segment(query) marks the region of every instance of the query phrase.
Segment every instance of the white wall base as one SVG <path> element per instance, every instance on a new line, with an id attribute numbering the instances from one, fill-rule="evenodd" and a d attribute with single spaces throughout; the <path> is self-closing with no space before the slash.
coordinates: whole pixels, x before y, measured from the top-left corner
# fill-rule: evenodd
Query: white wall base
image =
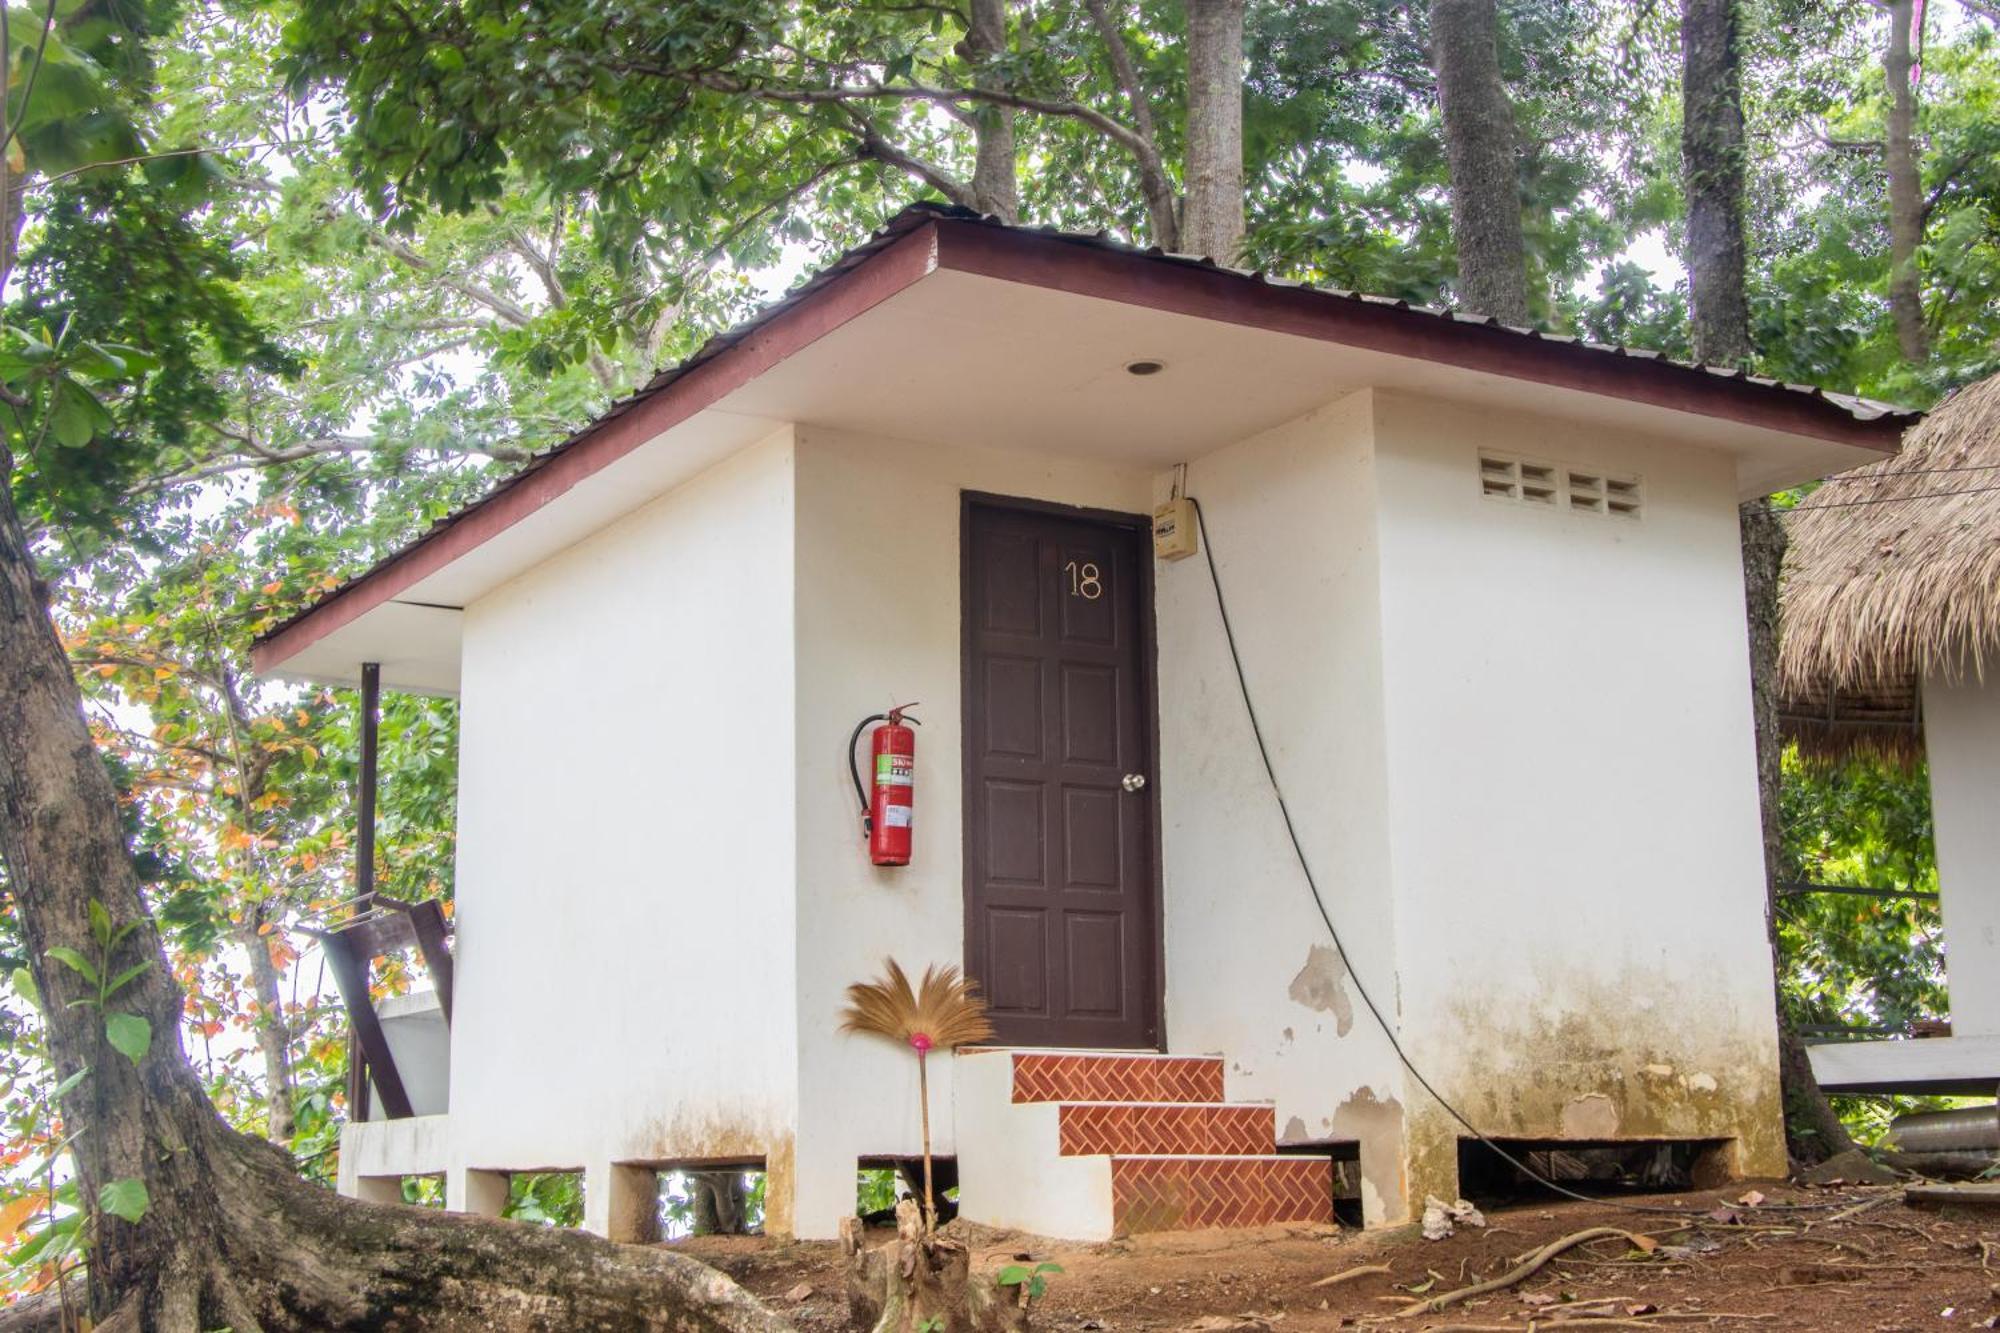
<path id="1" fill-rule="evenodd" d="M 1058 1107 L 1052 1103 L 1013 1103 L 1013 1057 L 1008 1051 L 962 1052 L 955 1057 L 955 1086 L 958 1133 L 959 1215 L 970 1222 L 1069 1240 L 1102 1241 L 1113 1235 L 1113 1202 L 1109 1157 L 1060 1157 Z"/>
<path id="2" fill-rule="evenodd" d="M 400 1199 L 400 1181 L 405 1176 L 447 1173 L 451 1157 L 451 1122 L 447 1115 L 429 1115 L 390 1121 L 375 1121 L 347 1124 L 342 1128 L 337 1189 L 341 1195 L 353 1198 L 378 1198 L 383 1188 L 379 1182 L 397 1181 L 395 1199 Z"/>

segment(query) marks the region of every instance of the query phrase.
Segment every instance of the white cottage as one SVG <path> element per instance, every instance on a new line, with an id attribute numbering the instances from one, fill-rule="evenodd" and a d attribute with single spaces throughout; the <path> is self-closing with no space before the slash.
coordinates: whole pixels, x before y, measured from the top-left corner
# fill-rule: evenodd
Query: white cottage
<path id="1" fill-rule="evenodd" d="M 936 1063 L 931 1114 L 970 1219 L 1083 1239 L 1134 1229 L 1328 1218 L 1333 1155 L 1355 1153 L 1367 1221 L 1398 1223 L 1430 1193 L 1453 1197 L 1465 1127 L 1416 1083 L 1362 997 L 1372 997 L 1416 1070 L 1484 1135 L 1521 1144 L 1695 1142 L 1710 1172 L 1775 1173 L 1783 1167 L 1736 514 L 1737 502 L 1893 451 L 1902 420 L 1866 403 L 1061 234 L 917 206 L 772 309 L 655 381 L 492 493 L 266 638 L 259 668 L 290 677 L 457 695 L 463 709 L 455 947 L 446 1072 L 436 1005 L 416 998 L 379 1033 L 407 1066 L 401 1098 L 343 1133 L 342 1188 L 382 1197 L 402 1175 L 444 1173 L 450 1207 L 495 1211 L 509 1171 L 583 1170 L 589 1226 L 618 1237 L 645 1235 L 658 1169 L 742 1162 L 767 1169 L 770 1230 L 826 1238 L 855 1206 L 855 1164 L 918 1151 L 913 1062 L 887 1046 L 834 1032 L 844 986 L 897 959 L 963 963 L 992 1001 L 998 1047 Z M 863 848 L 845 745 L 858 718 L 914 699 L 920 719 L 912 863 L 874 868 Z M 1348 954 L 1333 949 L 1261 766 L 1209 576 L 1210 555 L 1302 846 Z M 1177 492 L 1201 502 L 1209 545 L 1198 558 L 1156 561 L 1149 515 Z"/>

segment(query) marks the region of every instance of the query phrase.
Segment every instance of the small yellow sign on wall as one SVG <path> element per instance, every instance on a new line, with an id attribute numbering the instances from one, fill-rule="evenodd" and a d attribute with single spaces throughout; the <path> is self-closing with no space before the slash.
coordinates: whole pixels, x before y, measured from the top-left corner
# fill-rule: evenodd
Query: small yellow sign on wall
<path id="1" fill-rule="evenodd" d="M 1198 526 L 1191 499 L 1183 497 L 1165 502 L 1153 511 L 1152 528 L 1156 559 L 1177 560 L 1195 554 L 1198 550 Z"/>

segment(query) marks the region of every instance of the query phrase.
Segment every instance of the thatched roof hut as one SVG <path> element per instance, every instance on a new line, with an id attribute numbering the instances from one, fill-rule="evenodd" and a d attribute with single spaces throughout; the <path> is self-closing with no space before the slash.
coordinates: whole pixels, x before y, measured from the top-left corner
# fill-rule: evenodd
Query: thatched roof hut
<path id="1" fill-rule="evenodd" d="M 1898 456 L 1835 476 L 1789 514 L 1780 663 L 1780 708 L 1786 730 L 1808 752 L 1835 759 L 1863 750 L 1908 759 L 1921 751 L 1921 677 L 1982 677 L 1987 659 L 2000 656 L 2000 375 L 1957 392 L 1908 433 Z"/>

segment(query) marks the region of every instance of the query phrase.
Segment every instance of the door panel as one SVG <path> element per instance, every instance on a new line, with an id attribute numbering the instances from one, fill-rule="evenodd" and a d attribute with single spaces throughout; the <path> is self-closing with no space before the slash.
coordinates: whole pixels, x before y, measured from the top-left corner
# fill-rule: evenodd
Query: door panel
<path id="1" fill-rule="evenodd" d="M 964 511 L 967 971 L 982 985 L 1001 1044 L 1146 1049 L 1160 1041 L 1151 660 L 1150 553 L 1143 521 L 1121 522 L 971 500 Z M 1143 775 L 1148 785 L 1127 791 L 1126 775 Z"/>

